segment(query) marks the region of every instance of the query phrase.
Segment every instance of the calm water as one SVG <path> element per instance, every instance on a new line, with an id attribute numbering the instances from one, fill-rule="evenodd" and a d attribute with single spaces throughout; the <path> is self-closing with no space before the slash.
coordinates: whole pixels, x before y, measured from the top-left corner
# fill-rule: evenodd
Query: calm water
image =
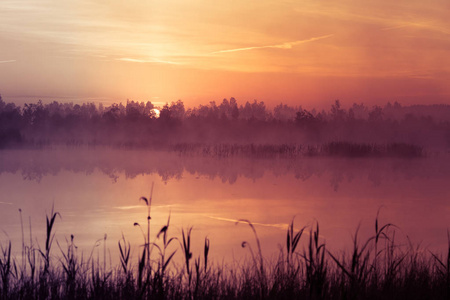
<path id="1" fill-rule="evenodd" d="M 432 250 L 444 250 L 447 244 L 447 230 L 450 226 L 450 167 L 448 155 L 437 154 L 427 158 L 410 160 L 396 159 L 337 159 L 309 158 L 292 160 L 238 159 L 218 159 L 180 156 L 175 153 L 95 149 L 42 150 L 0 151 L 0 241 L 12 240 L 15 253 L 19 253 L 21 242 L 20 207 L 24 221 L 26 240 L 29 241 L 29 223 L 31 219 L 33 240 L 43 246 L 45 242 L 45 214 L 50 212 L 52 204 L 61 215 L 56 222 L 56 237 L 62 248 L 66 245 L 65 239 L 73 234 L 79 250 L 89 254 L 97 241 L 107 236 L 106 244 L 114 263 L 118 262 L 118 241 L 123 234 L 133 245 L 135 261 L 138 248 L 143 242 L 141 231 L 133 225 L 136 221 L 146 227 L 146 208 L 140 197 L 149 195 L 152 182 L 154 186 L 152 209 L 152 240 L 171 215 L 170 235 L 180 237 L 182 228 L 193 226 L 194 256 L 201 255 L 205 236 L 211 240 L 211 253 L 216 262 L 241 260 L 249 251 L 240 247 L 243 240 L 248 240 L 255 248 L 254 237 L 248 225 L 235 225 L 236 220 L 247 219 L 254 223 L 261 240 L 264 256 L 278 255 L 279 247 L 284 247 L 286 226 L 294 216 L 297 228 L 319 221 L 322 238 L 331 249 L 343 249 L 351 247 L 351 237 L 360 223 L 362 237 L 373 233 L 376 211 L 381 207 L 381 223 L 393 223 L 398 226 L 398 241 L 406 243 L 406 235 L 415 243 Z M 103 244 L 94 251 L 103 252 Z M 60 253 L 55 243 L 54 254 Z"/>

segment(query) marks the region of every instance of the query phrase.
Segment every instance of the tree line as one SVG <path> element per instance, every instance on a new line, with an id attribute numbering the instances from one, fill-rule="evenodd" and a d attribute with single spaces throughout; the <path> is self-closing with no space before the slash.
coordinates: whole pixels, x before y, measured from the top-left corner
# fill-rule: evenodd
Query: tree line
<path id="1" fill-rule="evenodd" d="M 304 143 L 314 144 L 335 141 L 345 141 L 363 143 L 382 143 L 403 142 L 425 146 L 448 147 L 450 143 L 450 105 L 429 105 L 403 106 L 398 103 L 369 107 L 362 103 L 356 103 L 345 109 L 338 100 L 334 101 L 328 110 L 305 110 L 301 105 L 293 106 L 281 103 L 271 109 L 267 108 L 264 102 L 255 100 L 241 105 L 235 98 L 225 99 L 219 104 L 213 101 L 208 104 L 187 108 L 181 100 L 169 103 L 159 108 L 149 101 L 143 102 L 127 100 L 126 104 L 116 103 L 106 106 L 102 104 L 88 103 L 81 104 L 53 102 L 45 104 L 41 101 L 20 106 L 4 102 L 0 95 L 0 148 L 37 146 L 58 144 L 71 145 L 109 145 L 131 147 L 151 147 L 155 148 L 182 143 L 254 143 L 261 144 Z"/>

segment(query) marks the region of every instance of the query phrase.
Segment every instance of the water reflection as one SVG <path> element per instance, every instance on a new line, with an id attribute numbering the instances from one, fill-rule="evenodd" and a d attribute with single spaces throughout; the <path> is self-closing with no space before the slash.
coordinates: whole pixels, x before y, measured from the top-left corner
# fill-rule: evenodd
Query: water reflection
<path id="1" fill-rule="evenodd" d="M 174 152 L 170 153 L 165 152 L 104 149 L 70 148 L 62 150 L 49 149 L 44 151 L 30 150 L 5 150 L 0 153 L 0 173 L 20 173 L 25 180 L 41 181 L 43 177 L 51 175 L 55 176 L 63 171 L 67 171 L 89 175 L 98 170 L 109 177 L 113 182 L 117 181 L 120 174 L 131 179 L 141 175 L 157 174 L 165 182 L 175 179 L 179 180 L 186 173 L 213 180 L 217 178 L 223 182 L 234 183 L 240 178 L 261 179 L 268 173 L 278 176 L 290 175 L 304 182 L 312 177 L 321 177 L 325 174 L 329 175 L 329 183 L 336 191 L 344 180 L 350 182 L 355 178 L 365 177 L 375 186 L 394 180 L 419 178 L 423 179 L 444 178 L 450 177 L 450 172 L 448 155 L 443 154 L 425 158 L 402 159 L 398 158 L 363 158 L 355 159 L 335 158 L 259 159 L 253 159 L 236 157 L 219 159 L 210 157 L 184 156 Z"/>
<path id="2" fill-rule="evenodd" d="M 155 183 L 154 200 L 152 206 L 152 231 L 154 236 L 171 215 L 170 235 L 180 236 L 181 229 L 194 225 L 193 238 L 194 251 L 201 253 L 205 235 L 211 239 L 211 254 L 217 260 L 240 260 L 248 251 L 240 247 L 243 240 L 254 242 L 252 233 L 246 224 L 235 225 L 236 220 L 247 219 L 253 221 L 261 239 L 264 255 L 276 254 L 280 245 L 284 245 L 285 228 L 295 215 L 297 226 L 310 225 L 316 220 L 320 223 L 322 236 L 330 247 L 342 249 L 350 245 L 350 236 L 361 222 L 361 236 L 372 234 L 376 211 L 382 206 L 382 222 L 391 222 L 399 226 L 399 237 L 409 235 L 413 242 L 421 242 L 432 250 L 446 247 L 446 231 L 450 226 L 448 216 L 450 212 L 448 183 L 450 178 L 449 160 L 444 156 L 408 160 L 396 159 L 280 159 L 274 160 L 234 158 L 218 159 L 179 156 L 175 153 L 161 153 L 138 151 L 67 149 L 63 151 L 52 150 L 40 151 L 1 151 L 0 156 L 0 227 L 3 231 L 2 241 L 11 238 L 16 246 L 21 244 L 21 227 L 17 209 L 22 208 L 26 229 L 31 216 L 33 236 L 43 244 L 45 233 L 45 213 L 50 211 L 53 203 L 63 218 L 56 220 L 57 238 L 61 244 L 72 233 L 79 248 L 90 251 L 97 240 L 108 234 L 107 245 L 114 261 L 118 258 L 117 242 L 124 234 L 134 245 L 136 261 L 138 248 L 143 242 L 141 231 L 133 226 L 134 222 L 145 223 L 147 210 L 138 198 L 149 195 L 151 183 Z"/>

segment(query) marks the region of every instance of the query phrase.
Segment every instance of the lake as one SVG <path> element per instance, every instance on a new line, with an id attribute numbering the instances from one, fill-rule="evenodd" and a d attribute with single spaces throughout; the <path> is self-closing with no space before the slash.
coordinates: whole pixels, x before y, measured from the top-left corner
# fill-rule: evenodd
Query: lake
<path id="1" fill-rule="evenodd" d="M 360 237 L 366 238 L 373 234 L 376 215 L 380 209 L 379 224 L 390 223 L 396 224 L 397 240 L 404 244 L 408 243 L 407 236 L 415 246 L 421 243 L 421 248 L 442 252 L 448 246 L 447 231 L 450 226 L 450 155 L 443 153 L 432 154 L 424 158 L 403 159 L 397 158 L 361 158 L 357 159 L 306 157 L 292 159 L 282 158 L 275 159 L 232 157 L 222 159 L 166 152 L 96 148 L 54 148 L 42 150 L 1 150 L 0 155 L 0 234 L 2 245 L 8 240 L 12 241 L 15 255 L 20 256 L 22 238 L 19 208 L 22 212 L 26 244 L 30 239 L 30 220 L 33 242 L 37 241 L 42 248 L 45 242 L 45 215 L 51 212 L 52 206 L 60 214 L 55 223 L 56 239 L 62 248 L 66 248 L 66 241 L 72 233 L 80 252 L 102 256 L 104 238 L 106 233 L 106 247 L 110 253 L 112 265 L 118 264 L 118 242 L 123 235 L 133 246 L 133 260 L 137 262 L 137 252 L 145 240 L 136 222 L 146 229 L 147 208 L 140 197 L 149 197 L 152 184 L 154 184 L 151 212 L 151 240 L 155 239 L 158 232 L 170 216 L 169 235 L 181 238 L 181 230 L 192 226 L 194 257 L 202 255 L 204 239 L 208 237 L 211 243 L 211 256 L 216 263 L 237 262 L 248 257 L 248 250 L 241 247 L 242 241 L 248 241 L 255 250 L 255 240 L 250 227 L 243 223 L 236 225 L 236 221 L 243 219 L 253 222 L 260 239 L 264 256 L 268 258 L 278 256 L 280 247 L 285 247 L 286 227 L 294 217 L 297 229 L 319 223 L 321 237 L 329 249 L 342 250 L 351 249 L 351 238 L 360 224 Z M 55 243 L 52 254 L 59 255 L 60 251 Z M 180 248 L 173 243 L 172 250 Z"/>

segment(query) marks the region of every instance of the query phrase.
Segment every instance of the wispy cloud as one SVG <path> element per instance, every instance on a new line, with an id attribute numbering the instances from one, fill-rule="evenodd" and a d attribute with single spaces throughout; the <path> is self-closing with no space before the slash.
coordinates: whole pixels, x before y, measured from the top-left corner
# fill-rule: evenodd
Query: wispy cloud
<path id="1" fill-rule="evenodd" d="M 0 61 L 0 63 L 9 63 L 16 62 L 16 60 L 3 60 L 5 61 Z"/>
<path id="2" fill-rule="evenodd" d="M 253 225 L 265 227 L 270 227 L 285 230 L 289 228 L 289 224 L 285 223 L 265 223 L 251 222 L 252 224 Z M 228 222 L 232 222 L 236 224 L 239 223 L 247 224 L 247 222 L 241 219 L 236 219 L 220 217 L 212 216 L 206 216 L 206 217 L 217 220 L 222 221 Z M 301 228 L 294 228 L 295 232 L 301 230 Z M 320 233 L 319 237 L 325 239 L 326 237 L 321 234 Z M 311 234 L 307 231 L 305 231 L 304 234 L 309 235 Z"/>
<path id="3" fill-rule="evenodd" d="M 142 209 L 142 205 L 134 205 L 130 206 L 122 206 L 114 207 L 117 209 L 124 210 L 141 209 Z M 175 204 L 172 204 L 170 205 L 152 205 L 152 207 L 164 208 L 168 207 L 169 208 L 174 207 L 179 205 Z"/>
<path id="4" fill-rule="evenodd" d="M 381 29 L 384 30 L 391 30 L 405 28 L 410 27 L 415 28 L 424 29 L 441 33 L 446 35 L 450 35 L 450 31 L 447 30 L 439 26 L 434 25 L 430 22 L 401 22 L 400 24 L 383 28 Z"/>
<path id="5" fill-rule="evenodd" d="M 259 49 L 265 49 L 269 48 L 276 49 L 290 49 L 297 45 L 311 42 L 331 37 L 334 34 L 328 34 L 330 35 L 326 35 L 312 38 L 304 40 L 300 40 L 291 42 L 287 42 L 282 44 L 273 45 L 259 46 L 240 48 L 224 50 L 216 51 L 210 54 L 227 53 L 232 52 L 245 51 Z"/>
<path id="6" fill-rule="evenodd" d="M 400 25 L 393 26 L 382 28 L 381 29 L 381 30 L 386 31 L 397 29 L 401 29 L 404 28 L 411 26 L 408 24 L 402 24 Z"/>
<path id="7" fill-rule="evenodd" d="M 272 227 L 280 229 L 286 229 L 288 228 L 288 224 L 283 223 L 281 224 L 272 224 L 262 223 L 252 222 L 253 225 L 268 227 Z M 222 221 L 237 223 L 246 223 L 246 222 L 241 220 L 235 219 L 226 218 L 220 217 L 210 216 L 206 216 L 209 218 Z"/>
<path id="8" fill-rule="evenodd" d="M 114 207 L 117 209 L 125 210 L 138 209 L 142 209 L 142 206 L 136 205 L 132 205 L 134 206 L 124 206 Z"/>
<path id="9" fill-rule="evenodd" d="M 157 59 L 151 59 L 147 60 L 143 59 L 127 58 L 126 57 L 124 58 L 120 58 L 116 59 L 116 60 L 128 62 L 139 63 L 150 63 L 169 64 L 173 64 L 177 65 L 182 64 L 178 62 L 168 61 Z"/>

